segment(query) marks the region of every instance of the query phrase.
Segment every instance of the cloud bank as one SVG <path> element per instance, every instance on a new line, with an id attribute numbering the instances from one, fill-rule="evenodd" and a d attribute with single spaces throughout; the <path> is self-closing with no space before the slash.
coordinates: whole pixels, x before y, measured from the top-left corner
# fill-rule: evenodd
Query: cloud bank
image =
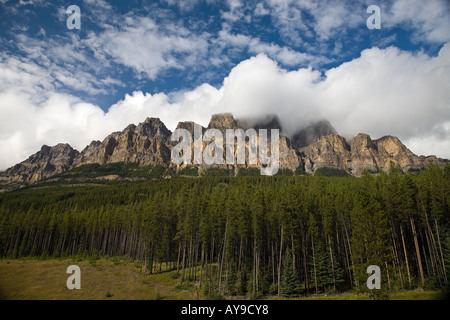
<path id="1" fill-rule="evenodd" d="M 382 49 L 376 47 L 362 51 L 360 57 L 344 63 L 323 73 L 309 68 L 287 71 L 263 53 L 236 64 L 218 89 L 206 83 L 190 91 L 153 94 L 136 91 L 114 104 L 105 112 L 98 106 L 84 101 L 72 95 L 59 93 L 45 71 L 32 61 L 18 61 L 0 55 L 0 171 L 24 160 L 44 144 L 51 145 L 66 141 L 80 151 L 93 140 L 102 140 L 107 134 L 125 128 L 128 124 L 142 122 L 147 117 L 158 117 L 173 131 L 178 121 L 191 120 L 206 126 L 212 113 L 231 112 L 237 117 L 256 117 L 268 114 L 277 114 L 288 135 L 312 121 L 328 119 L 340 134 L 350 138 L 360 132 L 369 134 L 375 139 L 387 134 L 398 136 L 414 153 L 450 158 L 450 50 L 450 43 L 446 43 L 435 58 L 421 52 L 412 53 L 393 47 Z"/>

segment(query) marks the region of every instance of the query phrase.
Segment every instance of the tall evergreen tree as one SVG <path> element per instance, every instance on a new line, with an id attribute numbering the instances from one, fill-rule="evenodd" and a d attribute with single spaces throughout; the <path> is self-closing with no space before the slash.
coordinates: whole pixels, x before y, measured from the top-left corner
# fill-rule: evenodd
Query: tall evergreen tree
<path id="1" fill-rule="evenodd" d="M 285 297 L 292 297 L 297 296 L 300 292 L 300 283 L 297 272 L 295 270 L 292 263 L 292 254 L 290 250 L 291 249 L 287 249 L 284 256 L 283 270 L 281 284 L 281 295 Z"/>
<path id="2" fill-rule="evenodd" d="M 391 258 L 389 253 L 390 249 L 389 244 L 389 236 L 390 232 L 386 215 L 383 213 L 380 203 L 380 199 L 376 198 L 378 193 L 376 188 L 375 179 L 365 170 L 360 181 L 360 186 L 359 191 L 355 196 L 355 205 L 351 213 L 352 223 L 352 245 L 355 262 L 355 266 L 357 270 L 356 276 L 360 283 L 364 284 L 367 279 L 366 269 L 370 265 L 377 265 L 382 269 Z"/>

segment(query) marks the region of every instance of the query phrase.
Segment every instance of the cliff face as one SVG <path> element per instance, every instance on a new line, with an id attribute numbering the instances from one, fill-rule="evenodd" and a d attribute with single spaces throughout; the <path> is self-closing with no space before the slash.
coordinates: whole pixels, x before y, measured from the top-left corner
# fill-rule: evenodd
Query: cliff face
<path id="1" fill-rule="evenodd" d="M 387 136 L 373 141 L 367 134 L 359 134 L 349 142 L 337 134 L 329 122 L 321 121 L 297 131 L 291 139 L 280 135 L 279 146 L 279 158 L 280 168 L 288 168 L 292 170 L 299 168 L 313 175 L 317 169 L 324 167 L 341 169 L 355 176 L 360 176 L 365 169 L 373 172 L 388 171 L 392 162 L 404 171 L 429 167 L 430 162 L 443 167 L 446 162 L 434 156 L 418 156 L 413 153 L 395 137 Z M 93 141 L 80 153 L 67 144 L 59 144 L 53 147 L 46 146 L 26 160 L 10 168 L 0 175 L 0 183 L 31 183 L 81 165 L 94 163 L 101 164 L 120 162 L 133 163 L 140 165 L 160 165 L 164 167 L 173 167 L 176 171 L 186 166 L 185 164 L 178 166 L 171 163 L 171 149 L 179 142 L 171 141 L 172 132 L 157 118 L 147 118 L 144 122 L 126 127 L 123 131 L 111 133 L 102 141 Z M 192 122 L 180 122 L 177 127 L 188 130 L 191 134 L 191 141 L 194 142 L 194 127 L 197 125 L 202 134 L 208 129 L 214 128 L 220 130 L 223 136 L 223 164 L 211 166 L 238 170 L 241 167 L 261 167 L 259 159 L 256 165 L 248 164 L 248 138 L 243 146 L 235 145 L 234 152 L 235 165 L 225 164 L 226 148 L 226 129 L 245 129 L 254 128 L 258 134 L 260 129 L 267 129 L 268 138 L 270 142 L 271 129 L 282 129 L 278 119 L 273 116 L 260 119 L 235 120 L 231 113 L 213 115 L 207 128 L 203 127 Z M 245 164 L 237 166 L 237 155 L 241 147 L 245 148 Z M 211 142 L 201 140 L 202 150 Z M 191 143 L 192 159 L 194 155 L 194 143 Z M 209 166 L 203 163 L 200 166 L 200 171 Z"/>
<path id="2" fill-rule="evenodd" d="M 78 151 L 73 149 L 69 144 L 58 144 L 58 145 L 51 147 L 43 145 L 40 151 L 32 155 L 26 160 L 6 170 L 3 176 L 3 180 L 10 182 L 16 182 L 20 183 L 27 182 L 32 182 L 43 179 L 70 169 L 73 165 L 74 159 L 79 155 Z"/>
<path id="3" fill-rule="evenodd" d="M 159 164 L 164 165 L 170 161 L 170 150 L 168 144 L 171 133 L 159 119 L 155 118 L 148 118 L 137 126 L 132 124 L 128 126 L 121 132 L 115 132 L 106 137 L 102 142 L 94 141 L 82 151 L 74 161 L 74 166 L 79 166 L 85 164 L 95 163 L 102 164 L 118 162 L 132 162 L 141 165 Z"/>
<path id="4" fill-rule="evenodd" d="M 354 175 L 361 175 L 362 171 L 366 169 L 373 172 L 377 172 L 379 170 L 377 158 L 379 158 L 378 153 L 378 147 L 376 143 L 371 140 L 370 136 L 363 134 L 358 134 L 351 142 L 351 152 L 352 150 L 351 164 L 349 168 Z"/>
<path id="5" fill-rule="evenodd" d="M 216 114 L 212 115 L 212 116 L 209 123 L 208 128 L 209 129 L 213 128 L 221 130 L 224 133 L 226 129 L 235 129 L 239 128 L 232 114 L 230 113 L 225 113 L 221 114 Z"/>
<path id="6" fill-rule="evenodd" d="M 313 143 L 306 147 L 299 149 L 304 154 L 305 162 L 305 171 L 308 173 L 313 173 L 318 169 L 324 167 L 330 167 L 340 169 L 347 170 L 349 163 L 351 160 L 350 147 L 346 141 L 346 139 L 338 135 L 331 134 L 322 137 L 320 140 Z"/>
<path id="7" fill-rule="evenodd" d="M 410 169 L 420 169 L 430 167 L 430 162 L 437 165 L 445 165 L 442 159 L 439 159 L 434 156 L 417 156 L 404 145 L 401 142 L 397 137 L 385 136 L 381 138 L 373 141 L 377 147 L 378 153 L 376 158 L 376 162 L 379 170 L 387 172 L 390 167 L 390 162 L 392 162 L 404 171 L 406 172 Z M 359 171 L 363 170 L 362 166 L 360 166 Z"/>
<path id="8" fill-rule="evenodd" d="M 190 132 L 191 140 L 191 159 L 194 163 L 194 125 L 200 126 L 202 135 L 207 129 L 218 129 L 222 134 L 223 141 L 222 145 L 217 146 L 222 149 L 224 159 L 226 159 L 226 129 L 241 129 L 245 131 L 253 128 L 258 136 L 256 140 L 257 145 L 259 145 L 259 129 L 267 129 L 267 138 L 269 142 L 271 138 L 271 129 L 281 129 L 277 117 L 269 117 L 262 119 L 255 120 L 250 119 L 242 120 L 235 120 L 231 114 L 227 113 L 224 114 L 217 114 L 212 116 L 207 128 L 205 128 L 193 122 L 182 122 L 178 123 L 177 128 L 185 129 Z M 251 167 L 261 168 L 261 163 L 257 152 L 257 164 L 249 164 L 249 141 L 247 137 L 243 145 L 234 143 L 234 150 L 233 154 L 234 164 L 210 165 L 200 164 L 200 172 L 208 167 L 215 167 L 229 169 L 235 169 Z M 296 150 L 292 146 L 290 139 L 280 135 L 279 144 L 279 159 L 280 167 L 294 170 L 301 165 L 301 159 L 298 155 Z M 245 155 L 245 164 L 238 164 L 238 154 L 243 151 Z M 203 150 L 211 143 L 208 141 L 202 141 L 201 143 Z M 184 164 L 180 166 L 176 166 L 176 168 L 183 168 L 187 166 Z M 268 143 L 268 151 L 271 147 L 270 143 Z"/>
<path id="9" fill-rule="evenodd" d="M 410 169 L 421 169 L 429 167 L 430 162 L 437 165 L 445 165 L 444 161 L 433 156 L 426 157 L 422 156 L 418 156 L 413 153 L 395 137 L 390 136 L 386 136 L 376 140 L 372 140 L 367 134 L 359 134 L 348 144 L 345 138 L 335 135 L 327 135 L 322 137 L 319 141 L 315 142 L 308 146 L 300 149 L 305 156 L 305 171 L 308 173 L 313 173 L 318 169 L 322 167 L 329 167 L 344 170 L 355 176 L 360 176 L 365 169 L 371 172 L 377 172 L 382 171 L 387 172 L 390 170 L 391 162 L 396 166 L 406 172 Z"/>

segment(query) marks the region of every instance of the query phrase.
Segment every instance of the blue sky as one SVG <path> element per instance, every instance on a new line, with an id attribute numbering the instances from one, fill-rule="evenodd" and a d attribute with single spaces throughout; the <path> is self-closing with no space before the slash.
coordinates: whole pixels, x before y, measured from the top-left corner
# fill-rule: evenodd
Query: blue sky
<path id="1" fill-rule="evenodd" d="M 269 113 L 278 114 L 288 135 L 312 121 L 327 118 L 339 132 L 350 139 L 359 132 L 366 132 L 376 138 L 388 134 L 398 136 L 413 152 L 450 158 L 450 116 L 449 79 L 450 3 L 444 0 L 349 1 L 273 0 L 250 1 L 174 0 L 148 1 L 85 1 L 0 0 L 0 170 L 23 160 L 43 144 L 53 145 L 59 142 L 67 142 L 80 150 L 93 139 L 102 140 L 110 131 L 123 129 L 127 124 L 141 122 L 148 116 L 159 116 L 172 131 L 179 120 L 193 120 L 205 125 L 212 113 L 229 111 L 238 116 L 259 116 Z M 368 29 L 365 22 L 371 14 L 366 12 L 368 5 L 378 5 L 381 10 L 381 29 Z M 65 11 L 70 4 L 80 6 L 81 28 L 69 30 L 65 24 L 70 15 Z"/>

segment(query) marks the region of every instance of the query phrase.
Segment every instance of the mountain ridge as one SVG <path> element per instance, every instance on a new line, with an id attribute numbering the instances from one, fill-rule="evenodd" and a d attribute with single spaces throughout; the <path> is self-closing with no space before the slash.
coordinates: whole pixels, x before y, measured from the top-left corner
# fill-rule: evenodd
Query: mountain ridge
<path id="1" fill-rule="evenodd" d="M 444 167 L 446 160 L 433 156 L 418 156 L 413 153 L 396 137 L 387 135 L 374 140 L 367 134 L 360 133 L 349 142 L 337 133 L 328 121 L 322 120 L 296 131 L 292 138 L 280 135 L 279 145 L 280 153 L 280 167 L 294 171 L 299 170 L 308 174 L 314 174 L 319 168 L 328 167 L 343 170 L 354 176 L 360 176 L 365 169 L 371 172 L 388 171 L 392 163 L 405 172 L 412 169 L 419 170 L 429 167 L 431 163 Z M 177 172 L 190 165 L 174 165 L 171 161 L 171 150 L 176 143 L 170 140 L 172 133 L 159 118 L 149 117 L 137 125 L 131 124 L 121 131 L 112 132 L 102 141 L 94 140 L 80 152 L 69 145 L 61 143 L 51 147 L 45 145 L 37 152 L 25 160 L 9 168 L 0 175 L 0 183 L 4 185 L 10 183 L 26 184 L 35 182 L 86 164 L 135 163 L 140 166 L 155 165 L 173 169 Z M 249 125 L 258 129 L 267 124 L 268 129 L 279 128 L 283 132 L 277 117 L 272 115 L 261 119 L 235 119 L 231 113 L 213 114 L 207 128 L 200 126 L 203 132 L 209 128 L 216 128 L 223 132 L 227 129 L 248 129 Z M 177 128 L 183 128 L 189 131 L 192 139 L 195 121 L 178 122 Z M 242 167 L 256 167 L 260 165 L 231 165 L 225 164 L 211 166 L 237 170 Z M 201 163 L 200 170 L 211 167 Z M 203 141 L 203 147 L 207 142 Z"/>

